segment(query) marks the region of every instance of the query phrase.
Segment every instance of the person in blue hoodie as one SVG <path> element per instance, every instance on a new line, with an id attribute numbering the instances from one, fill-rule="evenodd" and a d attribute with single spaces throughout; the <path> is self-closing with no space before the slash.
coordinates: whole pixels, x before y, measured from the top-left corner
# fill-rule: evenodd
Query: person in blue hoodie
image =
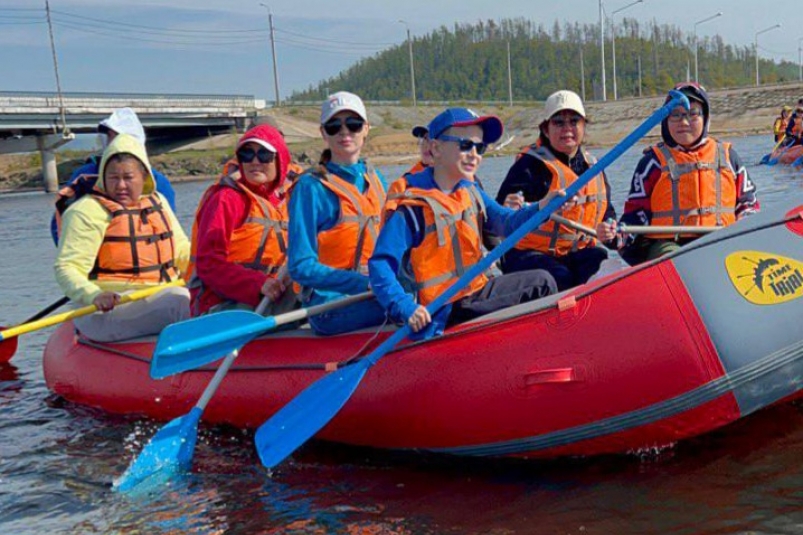
<path id="1" fill-rule="evenodd" d="M 93 155 L 84 164 L 72 173 L 67 183 L 61 188 L 57 194 L 55 205 L 56 209 L 51 220 L 51 236 L 56 246 L 59 242 L 61 216 L 67 208 L 84 195 L 92 191 L 96 183 L 101 159 L 100 155 Z M 104 150 L 114 139 L 119 134 L 127 134 L 131 135 L 144 145 L 146 141 L 145 131 L 138 117 L 133 109 L 127 107 L 117 109 L 108 117 L 100 122 L 98 126 L 98 132 L 102 137 Z M 176 212 L 175 193 L 167 177 L 155 169 L 152 172 L 155 182 L 157 191 L 167 200 L 172 210 Z"/>
<path id="2" fill-rule="evenodd" d="M 290 276 L 298 285 L 296 291 L 305 307 L 368 291 L 367 261 L 373 251 L 375 239 L 378 234 L 387 187 L 384 177 L 361 157 L 361 151 L 370 130 L 370 126 L 364 104 L 357 95 L 343 91 L 330 95 L 321 107 L 320 131 L 327 148 L 323 151 L 319 164 L 300 176 L 290 191 L 288 238 L 288 265 Z M 381 324 L 385 321 L 384 310 L 374 298 L 312 317 L 309 324 L 317 335 L 333 335 Z"/>
<path id="3" fill-rule="evenodd" d="M 369 267 L 371 288 L 393 321 L 406 323 L 415 334 L 412 338 L 425 338 L 440 334 L 449 325 L 472 319 L 499 309 L 534 300 L 557 292 L 556 280 L 545 270 L 522 271 L 490 278 L 484 274 L 477 277 L 463 288 L 432 317 L 426 307 L 482 258 L 482 235 L 487 231 L 499 236 L 510 235 L 556 196 L 565 196 L 565 190 L 552 190 L 541 200 L 517 211 L 500 205 L 479 187 L 473 179 L 489 144 L 499 141 L 504 126 L 496 116 L 480 116 L 467 108 L 450 108 L 435 117 L 428 126 L 434 165 L 408 177 L 406 190 L 388 199 L 385 209 L 391 213 L 380 233 Z"/>

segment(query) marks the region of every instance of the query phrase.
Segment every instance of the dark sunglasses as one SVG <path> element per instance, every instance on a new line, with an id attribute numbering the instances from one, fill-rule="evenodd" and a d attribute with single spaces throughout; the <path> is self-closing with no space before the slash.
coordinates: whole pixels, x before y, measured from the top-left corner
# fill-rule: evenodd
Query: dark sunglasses
<path id="1" fill-rule="evenodd" d="M 348 117 L 344 119 L 332 119 L 323 124 L 323 128 L 327 135 L 332 136 L 336 135 L 341 129 L 344 124 L 350 133 L 358 133 L 363 129 L 365 122 L 362 118 L 356 117 Z"/>
<path id="2" fill-rule="evenodd" d="M 262 147 L 257 150 L 250 147 L 244 147 L 237 150 L 236 155 L 237 158 L 240 163 L 249 163 L 253 161 L 255 157 L 263 164 L 267 164 L 274 161 L 276 154 L 266 148 Z"/>
<path id="3" fill-rule="evenodd" d="M 465 153 L 469 152 L 475 147 L 478 155 L 483 155 L 486 151 L 488 147 L 488 144 L 483 142 L 476 142 L 472 140 L 444 134 L 438 137 L 439 140 L 457 142 L 460 151 Z"/>
<path id="4" fill-rule="evenodd" d="M 572 127 L 576 127 L 583 118 L 579 116 L 573 116 L 572 118 L 566 119 L 562 117 L 554 117 L 550 119 L 550 123 L 554 126 L 558 128 L 562 128 L 567 125 L 571 125 Z"/>

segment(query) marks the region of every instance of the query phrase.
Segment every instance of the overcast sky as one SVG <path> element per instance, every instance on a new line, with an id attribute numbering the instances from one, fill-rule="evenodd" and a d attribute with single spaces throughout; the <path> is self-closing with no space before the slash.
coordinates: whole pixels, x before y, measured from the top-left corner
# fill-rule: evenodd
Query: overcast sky
<path id="1" fill-rule="evenodd" d="M 209 93 L 246 94 L 272 100 L 274 92 L 268 33 L 268 10 L 257 0 L 50 0 L 62 87 L 64 91 L 159 93 Z M 523 17 L 550 26 L 556 21 L 599 22 L 599 0 L 295 0 L 264 0 L 273 13 L 276 35 L 281 97 L 333 75 L 363 57 L 406 41 L 405 20 L 413 35 L 423 35 L 440 26 L 480 20 Z M 761 56 L 798 62 L 799 39 L 803 37 L 803 0 L 776 0 L 766 3 L 755 0 L 647 0 L 615 15 L 618 22 L 622 16 L 677 25 L 691 34 L 696 22 L 722 11 L 724 15 L 698 26 L 698 37 L 720 33 L 727 43 L 752 46 L 756 33 L 781 22 L 782 28 L 766 32 L 758 38 Z M 44 0 L 0 0 L 0 91 L 48 91 L 56 88 L 44 8 Z M 629 4 L 630 0 L 605 0 L 608 14 Z"/>

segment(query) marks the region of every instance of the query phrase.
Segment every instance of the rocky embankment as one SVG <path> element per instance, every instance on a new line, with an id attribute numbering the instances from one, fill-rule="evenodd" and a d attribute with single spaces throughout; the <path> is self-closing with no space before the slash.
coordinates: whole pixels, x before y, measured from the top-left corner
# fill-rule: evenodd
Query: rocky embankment
<path id="1" fill-rule="evenodd" d="M 803 95 L 803 83 L 720 90 L 710 92 L 712 107 L 711 133 L 722 138 L 744 135 L 763 134 L 770 135 L 774 119 L 783 105 L 794 105 Z M 444 106 L 369 106 L 369 116 L 373 129 L 364 153 L 376 164 L 406 163 L 416 159 L 416 141 L 409 132 L 414 125 L 425 124 L 442 110 Z M 587 131 L 587 144 L 601 146 L 615 144 L 634 129 L 663 103 L 664 96 L 588 102 L 587 110 L 591 123 Z M 208 178 L 215 176 L 236 142 L 237 134 L 211 138 L 171 153 L 153 156 L 153 163 L 174 180 Z M 304 164 L 316 159 L 321 147 L 318 129 L 318 110 L 313 107 L 284 107 L 268 111 L 283 129 L 292 152 Z M 497 114 L 503 119 L 510 142 L 500 153 L 512 153 L 535 140 L 542 107 L 539 103 L 532 106 L 488 106 L 472 105 L 478 112 Z M 10 155 L 0 157 L 0 192 L 39 187 L 42 179 L 37 155 Z M 86 155 L 65 153 L 59 157 L 59 176 L 65 180 Z M 660 135 L 657 128 L 648 135 L 648 140 Z"/>

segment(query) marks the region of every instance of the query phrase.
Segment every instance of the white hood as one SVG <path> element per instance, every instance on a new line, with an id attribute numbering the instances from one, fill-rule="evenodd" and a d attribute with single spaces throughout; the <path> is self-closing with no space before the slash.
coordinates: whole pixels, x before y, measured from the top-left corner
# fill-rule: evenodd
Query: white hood
<path id="1" fill-rule="evenodd" d="M 103 126 L 119 134 L 127 134 L 132 136 L 137 139 L 140 143 L 144 145 L 146 141 L 145 131 L 138 117 L 133 109 L 126 107 L 116 110 L 108 117 L 100 122 L 98 126 Z"/>

